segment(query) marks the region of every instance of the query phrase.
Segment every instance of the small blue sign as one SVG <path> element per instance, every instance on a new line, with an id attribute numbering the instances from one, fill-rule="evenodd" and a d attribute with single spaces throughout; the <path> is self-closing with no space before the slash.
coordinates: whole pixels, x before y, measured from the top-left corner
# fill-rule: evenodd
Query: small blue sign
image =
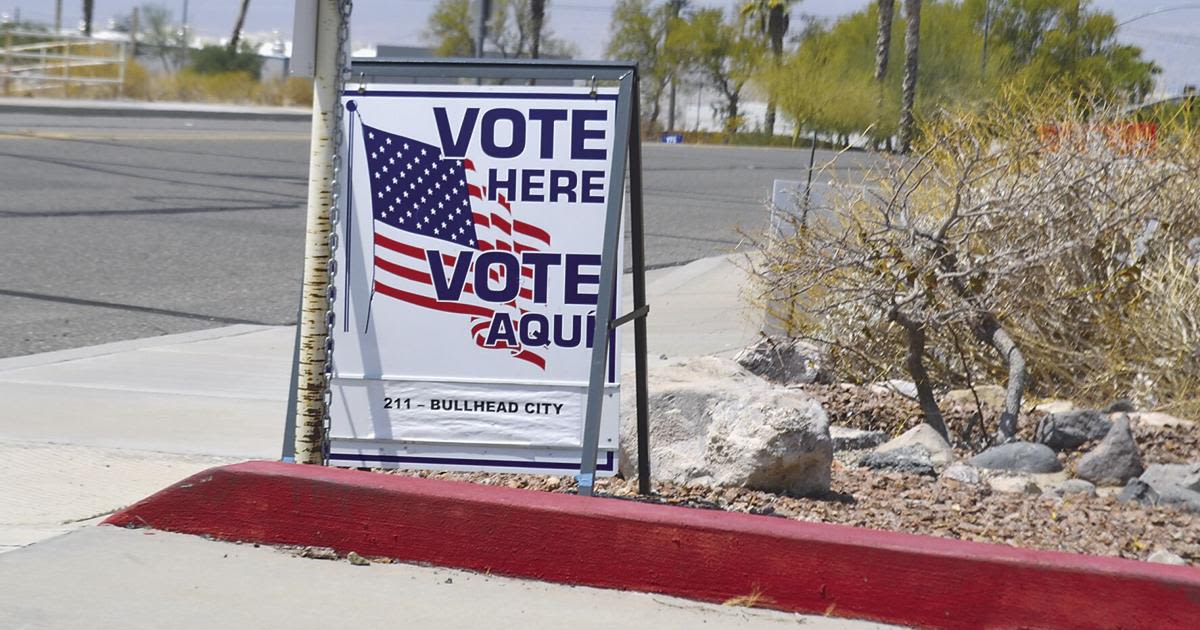
<path id="1" fill-rule="evenodd" d="M 683 134 L 677 133 L 663 133 L 661 136 L 661 142 L 668 144 L 681 144 L 684 142 L 684 138 Z"/>

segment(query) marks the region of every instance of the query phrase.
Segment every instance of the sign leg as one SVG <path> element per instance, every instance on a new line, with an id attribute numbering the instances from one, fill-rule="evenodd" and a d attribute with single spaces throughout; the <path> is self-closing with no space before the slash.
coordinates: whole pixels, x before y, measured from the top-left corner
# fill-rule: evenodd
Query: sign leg
<path id="1" fill-rule="evenodd" d="M 624 193 L 624 179 L 629 149 L 629 134 L 621 131 L 630 129 L 633 93 L 634 71 L 630 72 L 621 77 L 615 121 L 616 136 L 614 140 L 613 155 L 608 185 L 607 218 L 605 226 L 600 281 L 586 408 L 580 472 L 578 476 L 579 495 L 592 496 L 597 462 L 601 414 L 603 406 L 608 357 L 610 326 L 615 295 L 616 277 L 623 263 L 618 256 Z"/>

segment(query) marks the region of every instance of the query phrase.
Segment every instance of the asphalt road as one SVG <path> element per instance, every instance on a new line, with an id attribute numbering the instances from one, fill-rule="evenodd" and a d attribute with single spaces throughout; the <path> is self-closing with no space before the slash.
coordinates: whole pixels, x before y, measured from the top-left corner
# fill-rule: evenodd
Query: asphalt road
<path id="1" fill-rule="evenodd" d="M 0 112 L 0 319 L 0 356 L 11 356 L 239 323 L 287 324 L 295 321 L 302 259 L 308 153 L 308 123 L 301 122 L 48 115 Z M 644 151 L 647 263 L 653 267 L 675 265 L 745 247 L 742 234 L 761 231 L 767 223 L 766 203 L 773 179 L 802 179 L 808 164 L 808 151 L 723 147 L 646 145 Z M 831 174 L 853 176 L 862 157 L 845 154 Z M 819 151 L 819 162 L 833 156 Z"/>

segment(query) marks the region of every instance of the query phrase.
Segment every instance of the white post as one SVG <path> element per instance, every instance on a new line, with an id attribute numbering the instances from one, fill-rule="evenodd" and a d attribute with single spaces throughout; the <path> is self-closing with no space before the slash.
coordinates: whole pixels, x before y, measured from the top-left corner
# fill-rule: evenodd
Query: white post
<path id="1" fill-rule="evenodd" d="M 340 61 L 337 57 L 337 43 L 341 20 L 338 0 L 319 0 L 316 25 L 313 108 L 302 302 L 299 325 L 300 348 L 297 381 L 295 451 L 296 463 L 323 464 L 324 422 L 323 413 L 324 371 L 326 362 L 328 265 L 330 261 L 330 241 L 331 171 L 334 153 L 337 148 L 333 146 L 335 113 L 341 99 L 337 92 Z"/>

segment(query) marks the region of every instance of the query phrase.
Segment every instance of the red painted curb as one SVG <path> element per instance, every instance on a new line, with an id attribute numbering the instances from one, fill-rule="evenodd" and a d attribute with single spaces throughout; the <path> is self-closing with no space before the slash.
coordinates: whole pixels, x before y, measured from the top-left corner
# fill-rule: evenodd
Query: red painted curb
<path id="1" fill-rule="evenodd" d="M 219 539 L 332 547 L 336 550 L 556 582 L 661 593 L 714 602 L 760 593 L 759 605 L 783 610 L 861 618 L 932 628 L 1200 628 L 1200 571 L 1193 568 L 1025 549 L 752 515 L 564 495 L 275 462 L 252 462 L 210 469 L 162 491 L 108 518 L 107 524 L 208 535 Z"/>

